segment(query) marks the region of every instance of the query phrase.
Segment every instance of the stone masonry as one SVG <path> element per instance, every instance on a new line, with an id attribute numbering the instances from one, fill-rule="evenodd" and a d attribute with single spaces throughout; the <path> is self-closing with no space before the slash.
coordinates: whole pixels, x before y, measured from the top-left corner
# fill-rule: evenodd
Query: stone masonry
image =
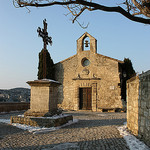
<path id="1" fill-rule="evenodd" d="M 125 63 L 122 61 L 120 61 L 97 53 L 97 40 L 89 34 L 85 32 L 77 41 L 77 54 L 71 57 L 56 64 L 55 65 L 55 80 L 59 81 L 62 85 L 58 87 L 58 99 L 59 107 L 70 110 L 80 110 L 82 106 L 81 105 L 81 96 L 80 89 L 85 88 L 91 88 L 91 110 L 94 111 L 102 111 L 106 109 L 110 110 L 114 110 L 118 108 L 122 108 L 121 91 L 121 85 L 120 87 L 121 82 L 120 77 L 122 73 L 119 68 L 119 64 Z M 86 38 L 90 38 L 89 45 L 89 50 L 84 50 L 84 46 Z"/>
<path id="2" fill-rule="evenodd" d="M 41 79 L 43 80 L 38 80 L 30 81 L 26 82 L 31 86 L 31 96 L 30 109 L 23 115 L 28 116 L 42 117 L 51 116 L 55 114 L 56 114 L 57 110 L 57 89 L 60 84 L 59 82 L 51 80 L 45 79 Z"/>
<path id="3" fill-rule="evenodd" d="M 139 85 L 139 77 L 137 76 L 138 77 L 134 77 L 128 80 L 127 83 L 127 125 L 130 130 L 132 130 L 132 133 L 136 135 L 138 135 L 138 111 L 139 113 L 138 106 L 138 101 Z"/>
<path id="4" fill-rule="evenodd" d="M 28 110 L 30 106 L 30 103 L 28 102 L 20 102 L 22 103 L 18 102 L 20 103 L 16 102 L 18 103 L 14 102 L 10 103 L 6 102 L 8 103 L 4 102 L 0 102 L 0 112 L 8 112 L 15 111 Z"/>
<path id="5" fill-rule="evenodd" d="M 132 131 L 133 133 L 143 140 L 144 140 L 147 145 L 150 146 L 150 71 L 148 71 L 144 73 L 135 78 L 128 80 L 127 85 L 127 91 L 128 95 L 127 100 L 127 125 L 128 129 Z"/>
<path id="6" fill-rule="evenodd" d="M 11 116 L 11 123 L 16 123 L 28 125 L 32 126 L 41 127 L 55 127 L 63 125 L 67 123 L 71 120 L 72 122 L 73 118 L 71 115 L 62 115 L 62 116 L 58 118 L 57 116 L 55 117 L 39 117 L 41 118 L 37 117 L 27 117 L 15 116 Z"/>
<path id="7" fill-rule="evenodd" d="M 58 116 L 58 114 L 62 113 L 59 110 L 58 112 L 57 103 L 57 87 L 61 84 L 57 81 L 56 81 L 48 79 L 41 79 L 43 80 L 38 80 L 30 81 L 26 82 L 31 86 L 31 97 L 30 108 L 29 110 L 25 112 L 23 116 L 12 116 L 11 119 L 11 124 L 14 123 L 24 124 L 32 126 L 49 127 L 60 126 L 69 122 L 73 120 L 73 117 L 71 116 L 66 116 L 62 114 Z"/>

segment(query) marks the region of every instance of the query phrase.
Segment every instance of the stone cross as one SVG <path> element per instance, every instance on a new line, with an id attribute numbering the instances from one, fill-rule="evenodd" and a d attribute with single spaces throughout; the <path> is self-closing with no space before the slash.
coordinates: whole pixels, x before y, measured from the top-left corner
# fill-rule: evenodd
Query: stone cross
<path id="1" fill-rule="evenodd" d="M 44 45 L 43 48 L 43 79 L 46 79 L 47 66 L 46 61 L 46 52 L 48 43 L 50 43 L 51 46 L 52 44 L 52 37 L 50 37 L 48 36 L 47 27 L 46 19 L 43 20 L 44 27 L 45 28 L 41 30 L 40 26 L 39 28 L 38 26 L 37 32 L 38 32 L 40 37 L 42 37 Z"/>

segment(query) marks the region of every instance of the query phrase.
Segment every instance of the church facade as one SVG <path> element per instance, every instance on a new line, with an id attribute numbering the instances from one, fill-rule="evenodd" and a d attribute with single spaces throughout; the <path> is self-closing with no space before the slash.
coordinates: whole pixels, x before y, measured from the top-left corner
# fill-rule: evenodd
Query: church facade
<path id="1" fill-rule="evenodd" d="M 55 64 L 55 79 L 61 83 L 61 85 L 58 90 L 58 102 L 59 106 L 63 109 L 72 110 L 89 110 L 96 111 L 113 110 L 123 108 L 121 92 L 122 91 L 121 87 L 122 73 L 123 72 L 120 66 L 124 63 L 124 62 L 97 53 L 97 40 L 88 33 L 86 31 L 77 41 L 77 54 L 67 59 Z"/>

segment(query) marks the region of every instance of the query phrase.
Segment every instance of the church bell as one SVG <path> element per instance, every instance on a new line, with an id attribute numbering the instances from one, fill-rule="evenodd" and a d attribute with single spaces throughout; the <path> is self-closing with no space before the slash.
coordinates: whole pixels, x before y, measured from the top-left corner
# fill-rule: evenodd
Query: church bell
<path id="1" fill-rule="evenodd" d="M 88 40 L 85 40 L 85 47 L 89 47 L 89 43 Z"/>

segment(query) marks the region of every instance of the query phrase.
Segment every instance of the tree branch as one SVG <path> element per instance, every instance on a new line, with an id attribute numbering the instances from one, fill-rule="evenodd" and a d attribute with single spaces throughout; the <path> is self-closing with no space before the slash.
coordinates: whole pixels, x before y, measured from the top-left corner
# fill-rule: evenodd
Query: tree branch
<path id="1" fill-rule="evenodd" d="M 144 3 L 144 5 L 142 5 L 135 0 L 132 0 L 133 4 L 139 9 L 141 13 L 148 17 L 150 17 L 150 9 L 147 7 L 149 7 L 149 5 L 147 6 L 145 5 L 149 3 Z M 148 8 L 148 9 L 147 9 L 147 8 Z"/>
<path id="2" fill-rule="evenodd" d="M 141 17 L 137 17 L 132 15 L 128 12 L 123 9 L 123 8 L 119 6 L 115 7 L 109 7 L 98 4 L 99 3 L 90 2 L 83 0 L 73 0 L 58 2 L 60 1 L 49 2 L 44 4 L 36 3 L 30 2 L 32 3 L 23 2 L 25 1 L 16 0 L 19 6 L 22 7 L 28 6 L 39 7 L 44 7 L 56 5 L 63 5 L 78 4 L 82 5 L 87 7 L 87 6 L 92 8 L 92 10 L 100 10 L 108 12 L 116 12 L 121 14 L 127 18 L 133 21 L 146 24 L 150 24 L 150 19 L 143 18 Z M 81 14 L 83 11 L 80 13 Z"/>
<path id="3" fill-rule="evenodd" d="M 76 4 L 76 1 L 72 1 L 72 0 L 64 2 L 62 2 L 56 1 L 43 4 L 35 3 L 37 2 L 33 3 L 33 2 L 30 3 L 18 0 L 17 1 L 18 5 L 21 7 L 29 6 L 34 7 L 44 7 L 56 5 L 63 5 Z"/>
<path id="4" fill-rule="evenodd" d="M 124 10 L 124 9 L 119 6 L 115 7 L 109 7 L 105 6 L 95 3 L 91 2 L 87 2 L 83 0 L 81 2 L 82 5 L 85 5 L 93 7 L 97 10 L 100 10 L 110 12 L 117 12 L 121 14 L 127 18 L 133 21 L 141 23 L 150 24 L 150 19 L 140 18 L 142 17 L 137 17 L 132 15 L 128 12 Z"/>

